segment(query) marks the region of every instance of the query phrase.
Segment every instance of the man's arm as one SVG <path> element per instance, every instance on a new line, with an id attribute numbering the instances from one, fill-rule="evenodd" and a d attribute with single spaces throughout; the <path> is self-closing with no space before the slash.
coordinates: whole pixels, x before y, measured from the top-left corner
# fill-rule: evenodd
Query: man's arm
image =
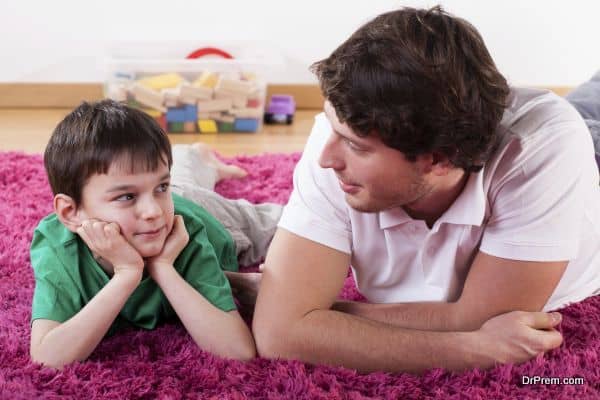
<path id="1" fill-rule="evenodd" d="M 410 330 L 336 311 L 330 309 L 343 285 L 350 260 L 349 255 L 300 237 L 280 228 L 274 238 L 267 256 L 253 322 L 253 329 L 259 354 L 266 357 L 280 357 L 314 363 L 340 365 L 362 371 L 384 370 L 417 372 L 434 367 L 458 370 L 473 367 L 489 367 L 498 362 L 522 362 L 559 345 L 562 340 L 559 333 L 551 329 L 556 323 L 551 314 L 539 313 L 511 313 L 491 320 L 476 332 L 433 332 Z M 550 329 L 546 332 L 538 329 Z"/>
<path id="2" fill-rule="evenodd" d="M 30 353 L 32 360 L 54 368 L 60 368 L 72 362 L 85 360 L 94 350 L 107 332 L 129 297 L 139 283 L 142 275 L 141 271 L 126 270 L 117 272 L 105 286 L 75 315 L 63 323 L 45 319 L 37 319 L 33 321 L 31 331 Z"/>
<path id="3" fill-rule="evenodd" d="M 424 302 L 393 304 L 374 304 L 344 301 L 336 302 L 333 308 L 339 311 L 406 328 L 441 331 L 467 331 L 477 329 L 487 320 L 497 315 L 515 310 L 534 311 L 541 310 L 557 285 L 567 266 L 567 262 L 533 262 L 504 259 L 479 252 L 473 262 L 460 297 L 456 302 Z"/>

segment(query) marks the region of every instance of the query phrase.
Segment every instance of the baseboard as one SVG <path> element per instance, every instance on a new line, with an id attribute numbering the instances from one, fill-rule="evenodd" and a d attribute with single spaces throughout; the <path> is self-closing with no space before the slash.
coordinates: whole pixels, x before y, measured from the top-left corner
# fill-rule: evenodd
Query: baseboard
<path id="1" fill-rule="evenodd" d="M 103 89 L 102 84 L 96 83 L 0 83 L 0 108 L 72 108 L 84 101 L 95 101 L 103 98 Z M 320 109 L 323 105 L 323 99 L 319 87 L 315 84 L 273 84 L 267 86 L 267 96 L 274 94 L 289 94 L 294 96 L 298 109 Z"/>
<path id="2" fill-rule="evenodd" d="M 73 108 L 85 100 L 90 101 L 98 100 L 103 98 L 102 84 L 96 83 L 0 83 L 0 108 Z M 320 109 L 323 105 L 323 98 L 317 84 L 270 84 L 267 89 L 267 95 L 276 94 L 289 94 L 294 96 L 298 109 Z M 546 87 L 563 96 L 573 89 L 569 87 Z"/>

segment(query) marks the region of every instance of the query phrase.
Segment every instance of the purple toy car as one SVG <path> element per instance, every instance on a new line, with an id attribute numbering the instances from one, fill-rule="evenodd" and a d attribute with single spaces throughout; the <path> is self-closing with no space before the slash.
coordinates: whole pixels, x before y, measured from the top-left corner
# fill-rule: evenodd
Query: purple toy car
<path id="1" fill-rule="evenodd" d="M 293 122 L 293 118 L 295 111 L 295 102 L 293 96 L 289 95 L 273 95 L 264 114 L 264 122 L 268 124 L 274 124 L 278 123 L 283 124 L 290 124 Z"/>

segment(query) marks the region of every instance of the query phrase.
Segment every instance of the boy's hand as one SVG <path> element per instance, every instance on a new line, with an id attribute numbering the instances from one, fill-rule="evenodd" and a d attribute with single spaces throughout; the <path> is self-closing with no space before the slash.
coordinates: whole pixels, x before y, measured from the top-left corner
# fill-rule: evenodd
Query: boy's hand
<path id="1" fill-rule="evenodd" d="M 77 228 L 77 232 L 82 239 L 95 255 L 96 254 L 111 263 L 114 269 L 115 276 L 118 272 L 126 271 L 134 271 L 141 274 L 143 272 L 144 262 L 141 256 L 123 236 L 120 231 L 119 225 L 113 222 L 107 222 L 95 219 L 90 219 L 82 222 L 81 226 Z"/>
<path id="2" fill-rule="evenodd" d="M 161 253 L 149 259 L 147 267 L 150 275 L 154 277 L 156 269 L 162 266 L 172 266 L 175 260 L 188 243 L 189 239 L 189 235 L 185 227 L 183 217 L 179 215 L 175 215 L 173 226 L 171 231 L 167 237 Z"/>

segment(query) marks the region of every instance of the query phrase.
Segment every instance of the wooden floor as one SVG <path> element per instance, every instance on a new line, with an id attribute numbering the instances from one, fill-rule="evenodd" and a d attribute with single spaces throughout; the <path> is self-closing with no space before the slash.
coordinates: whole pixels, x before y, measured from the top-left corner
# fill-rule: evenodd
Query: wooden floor
<path id="1" fill-rule="evenodd" d="M 191 143 L 199 141 L 209 144 L 213 149 L 225 156 L 242 155 L 254 155 L 267 152 L 274 153 L 285 153 L 302 151 L 313 123 L 314 117 L 321 110 L 298 110 L 293 125 L 265 125 L 261 132 L 238 134 L 229 133 L 213 134 L 169 134 L 172 143 Z M 0 109 L 0 151 L 17 150 L 29 153 L 42 153 L 55 126 L 70 110 L 66 109 Z"/>

